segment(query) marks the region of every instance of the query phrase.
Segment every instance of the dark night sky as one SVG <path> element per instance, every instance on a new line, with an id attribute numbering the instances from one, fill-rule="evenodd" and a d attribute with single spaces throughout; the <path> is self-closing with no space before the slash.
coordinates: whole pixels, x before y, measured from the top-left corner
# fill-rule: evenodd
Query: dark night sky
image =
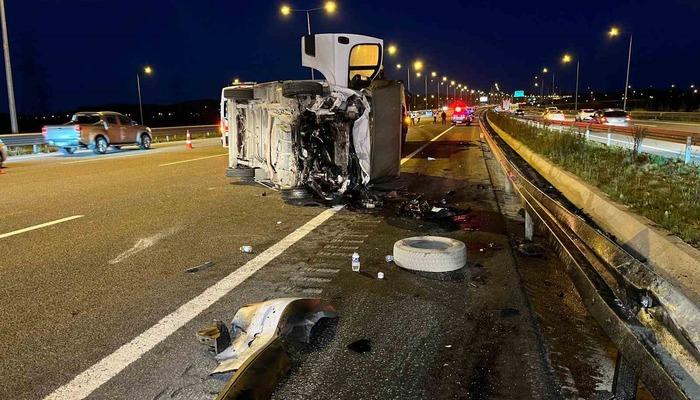
<path id="1" fill-rule="evenodd" d="M 163 0 L 6 0 L 19 113 L 62 110 L 83 105 L 136 102 L 135 72 L 144 64 L 152 65 L 156 74 L 143 81 L 144 103 L 164 103 L 203 98 L 218 98 L 220 88 L 234 77 L 258 81 L 308 77 L 307 70 L 300 68 L 299 38 L 306 30 L 304 14 L 298 13 L 285 20 L 279 13 L 279 1 L 204 0 L 192 1 Z M 564 90 L 573 90 L 575 66 L 563 67 L 557 62 L 565 50 L 581 58 L 581 86 L 599 90 L 623 88 L 626 62 L 627 39 L 609 41 L 604 34 L 612 24 L 635 33 L 631 85 L 638 87 L 700 84 L 700 0 L 635 0 L 573 2 L 544 0 L 533 2 L 519 0 L 484 1 L 338 0 L 338 13 L 330 18 L 322 13 L 312 15 L 312 27 L 315 32 L 345 32 L 370 34 L 398 44 L 400 62 L 421 57 L 431 69 L 474 87 L 485 89 L 495 80 L 506 90 L 525 88 L 544 65 L 553 68 Z M 300 8 L 318 6 L 322 1 L 296 0 L 290 5 Z M 8 109 L 4 80 L 1 86 L 0 113 Z"/>

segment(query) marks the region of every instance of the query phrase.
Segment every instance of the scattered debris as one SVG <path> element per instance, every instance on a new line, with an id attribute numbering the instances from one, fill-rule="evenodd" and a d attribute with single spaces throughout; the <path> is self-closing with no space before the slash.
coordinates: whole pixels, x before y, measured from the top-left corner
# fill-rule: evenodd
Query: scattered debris
<path id="1" fill-rule="evenodd" d="M 445 345 L 445 348 L 451 348 L 452 347 L 451 343 L 450 345 Z"/>
<path id="2" fill-rule="evenodd" d="M 652 297 L 645 293 L 645 294 L 642 295 L 640 301 L 643 308 L 649 308 L 653 306 L 653 301 Z"/>
<path id="3" fill-rule="evenodd" d="M 452 196 L 456 194 L 456 191 L 454 190 L 450 190 L 445 194 L 448 196 Z"/>
<path id="4" fill-rule="evenodd" d="M 253 251 L 253 250 L 252 246 L 248 245 L 245 245 L 240 247 L 240 251 L 243 253 L 252 253 Z"/>
<path id="5" fill-rule="evenodd" d="M 560 298 L 564 298 L 565 295 L 563 291 L 561 291 L 558 293 L 558 297 Z"/>
<path id="6" fill-rule="evenodd" d="M 433 161 L 437 159 L 429 156 L 427 158 L 428 161 Z"/>
<path id="7" fill-rule="evenodd" d="M 277 221 L 276 224 L 278 225 L 282 224 L 282 221 Z"/>
<path id="8" fill-rule="evenodd" d="M 377 274 L 377 278 L 380 279 L 384 279 L 384 273 L 382 272 L 378 272 Z"/>
<path id="9" fill-rule="evenodd" d="M 431 212 L 435 213 L 440 212 L 446 209 L 444 208 L 436 207 L 432 207 Z"/>
<path id="10" fill-rule="evenodd" d="M 370 352 L 372 348 L 370 339 L 362 339 L 355 341 L 347 345 L 347 348 L 352 351 L 357 353 L 361 353 Z"/>
<path id="11" fill-rule="evenodd" d="M 267 195 L 266 192 L 263 191 L 261 195 L 263 197 L 265 197 Z"/>
<path id="12" fill-rule="evenodd" d="M 211 267 L 215 264 L 213 261 L 208 261 L 206 262 L 201 264 L 187 269 L 184 271 L 187 273 L 193 273 L 201 271 L 207 269 Z"/>
<path id="13" fill-rule="evenodd" d="M 523 243 L 517 246 L 518 251 L 522 254 L 529 257 L 540 257 L 544 255 L 544 249 L 541 245 L 530 242 L 526 242 L 528 243 Z"/>
<path id="14" fill-rule="evenodd" d="M 214 354 L 217 355 L 230 346 L 231 342 L 229 331 L 225 324 L 221 321 L 215 320 L 212 325 L 202 329 L 197 332 L 197 338 L 199 342 L 207 346 L 208 350 Z"/>
<path id="15" fill-rule="evenodd" d="M 388 263 L 390 263 L 394 261 L 394 259 L 393 255 L 386 255 L 385 257 L 385 261 Z"/>
<path id="16" fill-rule="evenodd" d="M 291 361 L 285 347 L 287 341 L 291 340 L 309 343 L 312 328 L 323 318 L 336 318 L 337 314 L 330 304 L 320 299 L 310 298 L 281 298 L 247 305 L 239 309 L 231 322 L 230 337 L 230 346 L 215 356 L 221 362 L 212 374 L 224 373 L 235 371 L 216 399 L 258 399 L 269 398 L 277 383 L 291 368 Z M 215 337 L 218 331 L 220 336 L 226 327 L 218 324 L 215 328 L 207 327 L 198 333 L 201 342 L 211 343 L 207 338 Z"/>
<path id="17" fill-rule="evenodd" d="M 360 257 L 359 253 L 355 252 L 353 252 L 351 262 L 352 271 L 355 272 L 359 272 L 360 270 Z"/>

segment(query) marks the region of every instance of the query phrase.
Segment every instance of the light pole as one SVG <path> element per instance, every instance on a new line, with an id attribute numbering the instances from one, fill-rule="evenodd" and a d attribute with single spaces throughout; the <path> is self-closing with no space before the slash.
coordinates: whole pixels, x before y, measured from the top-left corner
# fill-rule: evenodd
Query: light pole
<path id="1" fill-rule="evenodd" d="M 576 70 L 576 76 L 575 97 L 575 111 L 577 111 L 578 90 L 579 86 L 579 60 L 577 57 Z M 565 54 L 562 59 L 562 62 L 566 64 L 571 62 L 572 58 L 569 54 Z"/>
<path id="2" fill-rule="evenodd" d="M 627 101 L 629 84 L 629 80 L 631 61 L 631 56 L 633 40 L 633 36 L 630 32 L 629 38 L 629 42 L 628 57 L 626 75 L 625 88 L 623 102 L 623 111 L 626 111 L 626 105 Z M 620 35 L 620 30 L 616 27 L 612 27 L 608 33 L 611 38 L 616 37 Z"/>
<path id="3" fill-rule="evenodd" d="M 325 13 L 331 14 L 335 13 L 337 8 L 337 4 L 333 1 L 326 1 L 322 7 L 318 7 L 309 9 L 295 9 L 287 5 L 282 5 L 280 8 L 280 12 L 283 16 L 287 16 L 294 12 L 302 12 L 306 13 L 307 25 L 307 30 L 309 37 L 311 34 L 310 13 L 313 12 L 323 10 L 327 12 Z M 311 67 L 311 78 L 314 79 L 314 71 Z"/>
<path id="4" fill-rule="evenodd" d="M 437 83 L 438 99 L 436 105 L 436 109 L 437 107 L 437 103 L 439 103 L 439 81 L 435 78 L 437 78 L 437 73 L 436 71 L 432 71 L 431 74 L 431 78 L 432 78 L 434 78 Z M 431 79 L 431 83 L 433 80 Z"/>
<path id="5" fill-rule="evenodd" d="M 413 68 L 414 72 L 416 72 L 417 77 L 420 77 L 421 72 L 423 69 L 424 65 L 422 61 L 420 60 L 415 60 L 413 63 Z M 410 92 L 410 87 L 409 90 Z"/>
<path id="6" fill-rule="evenodd" d="M 453 80 L 451 81 L 450 82 L 450 87 L 453 87 L 453 96 L 452 98 L 454 102 L 455 98 L 455 81 Z M 448 103 L 449 101 L 449 86 L 448 88 Z"/>
<path id="7" fill-rule="evenodd" d="M 140 118 L 142 126 L 144 124 L 144 120 L 142 104 L 142 99 L 140 81 L 140 72 L 137 72 L 136 77 L 139 102 Z M 150 75 L 154 72 L 153 71 L 152 67 L 148 66 L 147 66 L 143 68 L 143 73 L 146 75 Z"/>
<path id="8" fill-rule="evenodd" d="M 446 102 L 447 100 L 447 92 L 448 88 L 447 85 L 447 81 L 448 77 L 444 76 L 442 78 L 442 83 L 441 81 L 440 85 L 445 85 L 446 87 Z M 438 100 L 439 98 L 439 91 L 438 93 Z"/>
<path id="9" fill-rule="evenodd" d="M 540 94 L 541 100 L 543 96 L 544 82 L 544 73 L 545 75 L 548 71 L 548 68 L 544 67 L 542 71 L 542 75 L 540 85 Z"/>
<path id="10" fill-rule="evenodd" d="M 18 133 L 18 126 L 15 101 L 12 74 L 9 46 L 9 41 L 7 29 L 4 0 L 0 0 L 0 15 L 2 27 L 3 43 L 3 47 L 8 95 L 8 100 L 11 123 L 11 127 L 12 133 Z"/>

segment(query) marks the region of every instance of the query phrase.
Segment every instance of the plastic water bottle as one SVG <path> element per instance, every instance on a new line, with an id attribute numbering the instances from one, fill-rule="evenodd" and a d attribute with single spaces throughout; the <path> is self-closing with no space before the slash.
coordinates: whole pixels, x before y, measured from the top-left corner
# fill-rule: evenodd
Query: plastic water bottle
<path id="1" fill-rule="evenodd" d="M 352 255 L 352 271 L 355 272 L 359 272 L 360 270 L 360 255 L 356 252 L 355 251 Z"/>

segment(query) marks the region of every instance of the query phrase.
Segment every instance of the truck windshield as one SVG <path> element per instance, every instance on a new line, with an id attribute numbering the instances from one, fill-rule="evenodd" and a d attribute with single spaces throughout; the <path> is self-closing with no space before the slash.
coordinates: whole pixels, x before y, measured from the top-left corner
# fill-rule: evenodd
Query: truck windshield
<path id="1" fill-rule="evenodd" d="M 100 116 L 98 115 L 73 115 L 71 122 L 81 124 L 92 124 L 100 122 Z"/>

